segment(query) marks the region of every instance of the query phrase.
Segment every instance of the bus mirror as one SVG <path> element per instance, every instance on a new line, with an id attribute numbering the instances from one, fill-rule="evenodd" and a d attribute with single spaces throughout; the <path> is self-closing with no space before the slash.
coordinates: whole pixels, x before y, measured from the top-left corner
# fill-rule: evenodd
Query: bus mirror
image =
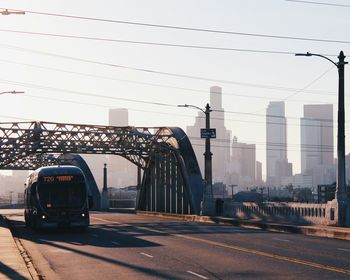
<path id="1" fill-rule="evenodd" d="M 92 209 L 93 207 L 93 203 L 94 205 L 93 200 L 93 196 L 89 195 L 88 198 L 88 203 L 89 209 Z"/>

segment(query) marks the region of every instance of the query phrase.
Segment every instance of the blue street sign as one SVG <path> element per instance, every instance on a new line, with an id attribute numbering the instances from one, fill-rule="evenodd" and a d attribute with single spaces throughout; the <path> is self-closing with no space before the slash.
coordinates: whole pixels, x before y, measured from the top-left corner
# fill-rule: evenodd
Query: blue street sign
<path id="1" fill-rule="evenodd" d="M 201 138 L 207 139 L 212 138 L 216 138 L 216 130 L 215 128 L 211 128 L 207 129 L 203 128 L 202 130 L 201 128 Z"/>

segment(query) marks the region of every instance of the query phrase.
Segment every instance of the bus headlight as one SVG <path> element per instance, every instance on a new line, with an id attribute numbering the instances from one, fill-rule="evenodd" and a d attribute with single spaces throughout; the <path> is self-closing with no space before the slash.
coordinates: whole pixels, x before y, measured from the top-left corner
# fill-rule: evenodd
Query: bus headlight
<path id="1" fill-rule="evenodd" d="M 42 219 L 45 219 L 47 217 L 44 215 L 42 215 Z"/>

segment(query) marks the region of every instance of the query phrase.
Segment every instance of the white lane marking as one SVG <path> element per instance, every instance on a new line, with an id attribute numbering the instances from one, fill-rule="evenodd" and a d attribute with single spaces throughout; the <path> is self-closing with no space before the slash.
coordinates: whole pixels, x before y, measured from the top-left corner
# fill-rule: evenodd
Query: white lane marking
<path id="1" fill-rule="evenodd" d="M 272 238 L 275 240 L 285 242 L 290 242 L 290 240 L 278 238 Z"/>
<path id="2" fill-rule="evenodd" d="M 187 271 L 187 273 L 191 274 L 198 277 L 202 279 L 208 279 L 208 278 L 204 276 L 191 271 Z"/>
<path id="3" fill-rule="evenodd" d="M 113 241 L 111 243 L 118 246 L 120 245 L 120 243 Z"/>
<path id="4" fill-rule="evenodd" d="M 62 249 L 56 248 L 58 249 L 52 249 L 48 251 L 51 253 L 60 253 L 58 254 L 65 253 L 71 253 L 73 252 L 68 250 Z"/>
<path id="5" fill-rule="evenodd" d="M 90 235 L 97 238 L 99 236 L 96 234 L 92 234 Z"/>
<path id="6" fill-rule="evenodd" d="M 342 251 L 346 251 L 350 252 L 350 249 L 342 248 L 337 248 L 337 249 Z"/>
<path id="7" fill-rule="evenodd" d="M 140 253 L 140 254 L 150 258 L 153 258 L 153 256 L 145 253 L 143 252 Z"/>

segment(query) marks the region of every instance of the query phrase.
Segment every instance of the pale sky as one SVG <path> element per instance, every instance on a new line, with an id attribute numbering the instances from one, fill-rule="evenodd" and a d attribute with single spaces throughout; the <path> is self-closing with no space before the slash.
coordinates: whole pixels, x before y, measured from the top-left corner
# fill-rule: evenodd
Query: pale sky
<path id="1" fill-rule="evenodd" d="M 300 172 L 300 119 L 303 113 L 303 104 L 334 103 L 334 119 L 336 128 L 338 75 L 337 69 L 324 59 L 315 57 L 294 57 L 295 52 L 310 52 L 328 55 L 336 62 L 340 49 L 350 56 L 350 1 L 327 1 L 331 3 L 343 4 L 343 7 L 278 0 L 229 0 L 225 1 L 189 0 L 146 0 L 104 1 L 99 0 L 19 1 L 0 1 L 0 7 L 35 12 L 68 15 L 128 22 L 227 31 L 236 34 L 228 34 L 175 29 L 43 15 L 28 12 L 24 15 L 0 15 L 0 63 L 1 67 L 0 92 L 11 90 L 26 91 L 21 95 L 0 95 L 0 122 L 34 120 L 58 122 L 96 124 L 108 124 L 108 108 L 128 108 L 130 126 L 178 126 L 184 128 L 193 124 L 198 111 L 176 107 L 177 104 L 192 104 L 203 108 L 209 100 L 209 88 L 214 85 L 222 87 L 226 126 L 242 142 L 257 145 L 257 159 L 263 163 L 263 174 L 266 170 L 265 159 L 265 112 L 269 101 L 285 100 L 288 129 L 288 160 L 293 163 L 294 173 Z M 77 39 L 29 34 L 27 32 L 168 44 L 189 45 L 236 49 L 237 51 L 200 49 L 134 44 L 113 41 Z M 202 80 L 134 70 L 134 68 L 206 78 Z M 350 103 L 347 99 L 349 72 L 346 66 L 346 110 Z M 293 39 L 270 38 L 265 35 L 299 38 Z M 346 136 L 349 132 L 349 118 L 347 113 L 346 122 Z M 265 52 L 252 52 L 246 50 L 269 51 Z M 158 105 L 153 103 L 163 103 L 171 106 Z M 345 146 L 349 152 L 349 140 Z M 89 63 L 86 60 L 100 63 Z M 284 52 L 279 54 L 269 52 Z"/>

